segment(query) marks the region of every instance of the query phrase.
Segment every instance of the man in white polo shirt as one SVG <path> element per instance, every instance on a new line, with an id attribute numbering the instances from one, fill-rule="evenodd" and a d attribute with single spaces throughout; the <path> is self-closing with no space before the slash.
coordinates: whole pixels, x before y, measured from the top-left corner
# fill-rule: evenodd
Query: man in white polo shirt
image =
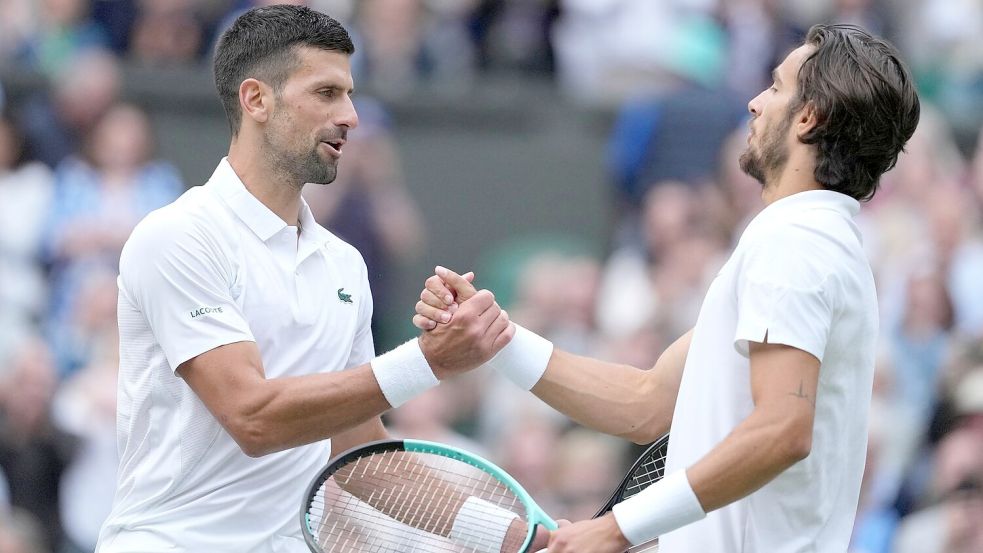
<path id="1" fill-rule="evenodd" d="M 380 357 L 375 357 L 370 329 L 373 303 L 360 253 L 317 224 L 300 194 L 304 184 L 333 182 L 347 132 L 359 122 L 350 98 L 353 87 L 349 61 L 353 48 L 346 30 L 330 17 L 299 6 L 275 6 L 247 11 L 224 33 L 215 53 L 215 79 L 233 134 L 229 151 L 205 186 L 193 188 L 174 203 L 150 214 L 134 231 L 121 254 L 119 286 L 120 365 L 118 403 L 119 478 L 113 509 L 102 529 L 97 550 L 101 553 L 223 552 L 276 553 L 307 551 L 297 517 L 305 486 L 330 455 L 335 454 L 366 441 L 387 437 L 378 415 L 453 374 L 479 365 L 510 340 L 513 331 L 489 292 L 483 291 L 474 307 L 462 306 L 454 320 L 464 316 L 455 332 L 415 339 Z"/>
<path id="2" fill-rule="evenodd" d="M 664 480 L 614 507 L 613 513 L 558 529 L 549 540 L 550 553 L 615 553 L 660 536 L 660 553 L 844 553 L 851 535 L 865 459 L 867 418 L 873 376 L 878 315 L 874 283 L 854 219 L 861 201 L 873 197 L 880 175 L 892 167 L 918 122 L 919 102 L 909 74 L 893 46 L 853 26 L 812 27 L 803 45 L 791 53 L 773 72 L 774 84 L 748 103 L 752 118 L 742 169 L 762 183 L 765 207 L 748 226 L 730 258 L 708 290 L 695 327 L 666 350 L 652 370 L 645 371 L 570 355 L 521 327 L 512 341 L 489 364 L 579 423 L 644 444 L 672 428 Z M 436 322 L 449 304 L 466 306 L 473 289 L 457 274 L 443 270 L 428 281 L 414 320 L 418 327 L 441 329 Z M 455 294 L 457 302 L 442 300 Z"/>

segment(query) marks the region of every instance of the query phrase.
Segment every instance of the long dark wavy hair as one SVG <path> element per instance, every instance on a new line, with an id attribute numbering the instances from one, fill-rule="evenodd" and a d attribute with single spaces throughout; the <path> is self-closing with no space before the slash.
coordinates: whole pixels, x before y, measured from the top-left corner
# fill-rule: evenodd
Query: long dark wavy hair
<path id="1" fill-rule="evenodd" d="M 806 105 L 812 105 L 818 119 L 817 125 L 799 139 L 804 143 L 816 145 L 818 150 L 815 179 L 827 189 L 840 192 L 862 201 L 869 200 L 875 194 L 881 175 L 895 166 L 899 154 L 917 126 L 920 113 L 919 99 L 909 71 L 895 47 L 888 42 L 852 25 L 815 25 L 809 30 L 805 42 L 816 47 L 815 51 L 804 60 L 799 70 L 797 96 L 789 113 L 794 113 Z"/>

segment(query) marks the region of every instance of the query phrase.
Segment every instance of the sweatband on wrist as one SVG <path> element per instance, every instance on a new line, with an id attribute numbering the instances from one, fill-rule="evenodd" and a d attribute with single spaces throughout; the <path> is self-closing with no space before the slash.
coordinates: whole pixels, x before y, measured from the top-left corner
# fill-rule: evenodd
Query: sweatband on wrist
<path id="1" fill-rule="evenodd" d="M 418 338 L 413 339 L 372 360 L 370 364 L 376 379 L 387 401 L 395 408 L 423 392 L 438 385 L 439 381 L 434 374 L 419 345 Z"/>
<path id="2" fill-rule="evenodd" d="M 630 498 L 615 505 L 612 510 L 616 521 L 625 538 L 633 545 L 639 545 L 693 522 L 703 519 L 706 515 L 688 480 L 684 469 L 671 474 Z"/>
<path id="3" fill-rule="evenodd" d="M 525 390 L 531 390 L 544 374 L 553 351 L 553 345 L 550 341 L 519 325 L 516 325 L 516 332 L 511 341 L 494 357 L 485 364 L 504 375 L 521 388 Z"/>
<path id="4" fill-rule="evenodd" d="M 516 513 L 499 507 L 485 500 L 472 496 L 467 499 L 457 513 L 448 537 L 458 545 L 462 546 L 466 549 L 474 549 L 487 553 L 500 553 L 508 530 L 512 521 L 519 517 Z"/>

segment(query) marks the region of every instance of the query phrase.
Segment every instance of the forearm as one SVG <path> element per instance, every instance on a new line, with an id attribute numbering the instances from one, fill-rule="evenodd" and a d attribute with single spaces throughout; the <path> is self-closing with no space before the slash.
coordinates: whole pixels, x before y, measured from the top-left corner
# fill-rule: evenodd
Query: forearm
<path id="1" fill-rule="evenodd" d="M 599 431 L 629 439 L 638 443 L 650 443 L 669 430 L 682 373 L 689 347 L 691 332 L 687 332 L 666 349 L 650 371 L 642 371 L 630 366 L 603 362 L 555 350 L 544 375 L 532 390 L 541 399 L 579 423 Z"/>
<path id="2" fill-rule="evenodd" d="M 389 409 L 390 405 L 383 395 L 370 366 L 366 364 L 345 371 L 266 380 L 253 396 L 243 403 L 235 425 L 234 435 L 247 454 L 259 456 L 325 439 L 352 429 Z"/>
<path id="3" fill-rule="evenodd" d="M 650 375 L 634 367 L 577 356 L 557 349 L 553 354 L 543 376 L 531 390 L 538 397 L 579 424 L 607 434 L 623 437 L 641 443 L 648 443 L 649 437 L 658 435 L 666 430 L 671 419 L 671 408 L 665 410 L 665 404 L 669 399 L 661 396 Z"/>
<path id="4" fill-rule="evenodd" d="M 690 483 L 703 508 L 707 513 L 748 496 L 808 455 L 808 446 L 790 430 L 790 421 L 779 411 L 765 411 L 755 410 L 716 447 L 686 471 Z"/>

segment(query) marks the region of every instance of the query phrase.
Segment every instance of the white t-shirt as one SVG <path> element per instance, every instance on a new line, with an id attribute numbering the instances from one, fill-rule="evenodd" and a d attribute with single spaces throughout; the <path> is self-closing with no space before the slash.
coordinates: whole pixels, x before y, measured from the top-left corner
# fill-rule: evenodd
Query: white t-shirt
<path id="1" fill-rule="evenodd" d="M 327 441 L 255 458 L 246 456 L 182 378 L 173 372 L 181 363 L 218 346 L 241 341 L 256 341 L 268 378 L 337 371 L 369 362 L 374 356 L 370 326 L 372 304 L 365 264 L 356 250 L 316 224 L 305 202 L 302 210 L 300 235 L 249 193 L 225 159 L 204 186 L 192 188 L 172 204 L 149 214 L 136 228 L 124 248 L 120 262 L 119 293 L 120 361 L 117 426 L 120 467 L 113 509 L 101 532 L 98 553 L 215 552 L 258 553 L 307 552 L 300 530 L 299 509 L 306 486 L 330 455 Z"/>
<path id="2" fill-rule="evenodd" d="M 868 412 L 873 378 L 878 317 L 874 282 L 854 219 L 860 203 L 844 194 L 823 190 L 797 193 L 770 204 L 749 224 L 732 255 L 709 288 L 692 337 L 673 417 L 666 469 L 668 473 L 691 466 L 723 440 L 752 410 L 748 341 L 780 343 L 806 351 L 821 360 L 811 454 L 750 496 L 709 514 L 705 519 L 661 537 L 661 553 L 845 553 L 855 517 L 866 453 Z"/>

